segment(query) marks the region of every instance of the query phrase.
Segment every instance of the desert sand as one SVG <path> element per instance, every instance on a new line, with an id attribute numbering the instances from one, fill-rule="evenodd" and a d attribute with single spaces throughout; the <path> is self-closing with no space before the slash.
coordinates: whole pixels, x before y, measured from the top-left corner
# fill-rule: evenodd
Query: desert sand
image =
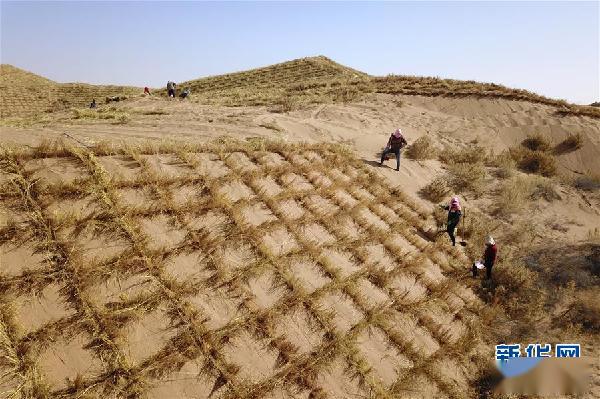
<path id="1" fill-rule="evenodd" d="M 341 103 L 310 104 L 285 112 L 274 112 L 270 105 L 229 106 L 168 99 L 162 96 L 131 96 L 125 101 L 100 107 L 118 116 L 106 120 L 65 109 L 30 119 L 7 118 L 1 129 L 2 154 L 0 308 L 1 393 L 18 397 L 72 397 L 227 398 L 470 397 L 477 394 L 476 378 L 494 351 L 481 335 L 497 321 L 486 318 L 489 303 L 480 281 L 468 278 L 470 264 L 483 249 L 479 234 L 458 231 L 468 245 L 451 247 L 445 235 L 436 234 L 435 203 L 422 197 L 421 190 L 450 167 L 438 159 L 402 159 L 400 173 L 391 168 L 394 160 L 379 168 L 378 156 L 391 132 L 400 126 L 409 144 L 428 136 L 437 148 L 467 149 L 475 145 L 497 154 L 517 145 L 533 133 L 541 133 L 555 146 L 570 135 L 581 135 L 582 148 L 555 155 L 558 175 L 551 179 L 557 198 L 536 197 L 509 215 L 495 213 L 503 180 L 487 165 L 483 192 L 451 192 L 460 196 L 467 214 L 487 215 L 495 221 L 469 230 L 495 235 L 502 251 L 535 250 L 552 242 L 559 248 L 579 248 L 594 240 L 594 229 L 600 226 L 600 196 L 567 183 L 578 177 L 600 172 L 600 120 L 586 115 L 558 115 L 554 105 L 501 98 L 455 98 L 397 94 L 370 93 L 357 100 Z M 571 337 L 585 340 L 587 355 L 599 358 L 592 333 Z M 591 397 L 600 395 L 597 361 Z M 532 234 L 520 236 L 525 225 Z M 567 330 L 554 326 L 564 338 Z M 516 170 L 516 176 L 531 176 Z"/>

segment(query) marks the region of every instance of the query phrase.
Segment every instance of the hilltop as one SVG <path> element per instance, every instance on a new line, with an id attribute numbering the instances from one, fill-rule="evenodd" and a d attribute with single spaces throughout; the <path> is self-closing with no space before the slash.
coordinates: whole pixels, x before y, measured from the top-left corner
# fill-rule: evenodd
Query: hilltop
<path id="1" fill-rule="evenodd" d="M 179 83 L 179 88 L 190 87 L 197 103 L 208 105 L 239 106 L 269 106 L 275 111 L 285 112 L 312 104 L 347 103 L 358 101 L 373 93 L 414 95 L 438 97 L 453 97 L 496 98 L 552 105 L 558 115 L 584 115 L 600 119 L 600 108 L 570 104 L 562 100 L 551 99 L 525 90 L 509 88 L 498 84 L 435 78 L 395 75 L 376 77 L 339 64 L 324 56 L 303 58 L 246 71 L 202 78 Z M 0 84 L 2 117 L 37 114 L 87 105 L 92 98 L 102 99 L 108 96 L 136 96 L 142 89 L 133 87 L 91 85 L 70 83 L 60 84 L 9 65 L 2 65 Z M 157 88 L 156 93 L 166 96 L 165 88 Z"/>
<path id="2" fill-rule="evenodd" d="M 565 101 L 552 99 L 521 89 L 513 89 L 498 84 L 414 76 L 392 75 L 381 77 L 372 76 L 340 64 L 324 56 L 304 58 L 246 71 L 193 80 L 180 83 L 180 88 L 189 87 L 200 103 L 233 106 L 275 105 L 285 111 L 309 104 L 334 103 L 345 103 L 359 100 L 369 93 L 376 93 L 454 97 L 499 98 L 545 104 L 555 106 L 559 114 L 577 114 L 600 117 L 600 111 L 592 107 L 569 104 Z M 162 94 L 167 93 L 161 89 Z"/>

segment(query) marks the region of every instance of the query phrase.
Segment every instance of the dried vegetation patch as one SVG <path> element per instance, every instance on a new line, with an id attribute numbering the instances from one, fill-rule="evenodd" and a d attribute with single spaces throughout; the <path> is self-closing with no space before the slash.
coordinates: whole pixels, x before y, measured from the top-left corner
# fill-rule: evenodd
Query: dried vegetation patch
<path id="1" fill-rule="evenodd" d="M 378 397 L 395 397 L 418 375 L 430 381 L 438 393 L 454 397 L 469 394 L 470 373 L 437 372 L 424 366 L 430 362 L 449 365 L 451 353 L 465 353 L 464 364 L 477 353 L 464 352 L 462 337 L 471 334 L 465 323 L 478 301 L 457 301 L 444 293 L 451 267 L 445 257 L 463 258 L 449 250 L 433 248 L 407 224 L 423 226 L 427 214 L 397 190 L 390 194 L 363 164 L 338 146 L 219 140 L 209 144 L 152 143 L 126 147 L 99 145 L 92 149 L 47 142 L 35 149 L 2 148 L 2 206 L 16 215 L 0 228 L 0 251 L 9 252 L 18 266 L 0 274 L 0 345 L 5 356 L 2 365 L 7 372 L 3 387 L 23 397 L 106 395 L 125 396 L 180 394 L 229 398 L 292 397 L 301 391 L 314 398 L 329 392 L 376 392 Z M 39 174 L 50 160 L 77 170 L 77 176 Z M 419 329 L 399 331 L 389 318 L 412 320 Z M 87 200 L 86 211 L 70 215 L 68 201 Z M 60 343 L 68 356 L 57 359 L 56 343 Z M 177 376 L 201 370 L 191 381 Z M 212 173 L 209 165 L 236 173 Z M 427 310 L 435 306 L 435 317 L 429 317 Z M 299 162 L 298 154 L 311 163 Z"/>

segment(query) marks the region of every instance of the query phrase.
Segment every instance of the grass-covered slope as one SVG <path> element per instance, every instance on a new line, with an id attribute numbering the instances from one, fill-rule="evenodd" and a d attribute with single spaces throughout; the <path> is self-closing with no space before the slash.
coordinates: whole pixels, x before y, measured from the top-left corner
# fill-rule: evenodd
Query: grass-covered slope
<path id="1" fill-rule="evenodd" d="M 121 96 L 125 97 L 140 94 L 143 90 L 133 87 L 106 85 L 92 85 L 80 83 L 58 83 L 10 65 L 2 64 L 0 68 L 0 117 L 25 116 L 57 111 L 74 107 L 85 107 L 95 98 L 98 103 L 103 103 L 106 97 Z"/>

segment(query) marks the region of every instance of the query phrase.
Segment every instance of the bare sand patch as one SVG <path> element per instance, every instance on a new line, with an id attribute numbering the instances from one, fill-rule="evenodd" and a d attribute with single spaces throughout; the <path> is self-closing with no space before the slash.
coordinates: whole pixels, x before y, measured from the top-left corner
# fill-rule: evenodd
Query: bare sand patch
<path id="1" fill-rule="evenodd" d="M 271 271 L 267 271 L 256 277 L 252 277 L 247 281 L 248 288 L 254 295 L 255 303 L 262 309 L 267 309 L 271 307 L 279 301 L 286 295 L 287 291 L 284 286 L 278 283 L 273 272 Z"/>
<path id="2" fill-rule="evenodd" d="M 103 156 L 97 158 L 98 162 L 111 178 L 114 181 L 134 181 L 138 179 L 143 170 L 140 164 L 131 158 L 123 155 L 116 155 L 112 156 Z"/>
<path id="3" fill-rule="evenodd" d="M 139 223 L 141 231 L 148 237 L 148 245 L 150 249 L 157 250 L 167 250 L 173 248 L 182 242 L 187 235 L 186 231 L 176 227 L 172 224 L 174 223 L 172 219 L 166 215 L 162 214 L 151 218 L 144 218 L 140 219 Z"/>
<path id="4" fill-rule="evenodd" d="M 313 262 L 308 260 L 300 260 L 296 261 L 292 261 L 290 265 L 290 272 L 299 280 L 302 285 L 303 289 L 310 293 L 315 292 L 313 291 L 331 282 L 329 278 L 324 275 L 320 267 Z"/>
<path id="5" fill-rule="evenodd" d="M 58 223 L 65 218 L 72 218 L 79 220 L 89 217 L 101 211 L 101 207 L 95 203 L 95 199 L 91 196 L 85 196 L 87 197 L 76 199 L 62 199 L 59 201 L 52 201 L 45 209 L 45 213 L 54 221 Z"/>
<path id="6" fill-rule="evenodd" d="M 322 250 L 322 255 L 323 261 L 339 271 L 340 277 L 344 278 L 360 270 L 359 266 L 354 262 L 350 253 L 333 249 L 326 248 Z"/>
<path id="7" fill-rule="evenodd" d="M 298 354 L 307 354 L 314 350 L 321 343 L 323 335 L 316 320 L 302 307 L 297 307 L 287 312 L 277 321 L 275 329 L 278 334 L 283 336 L 291 342 L 298 350 Z"/>
<path id="8" fill-rule="evenodd" d="M 35 331 L 47 323 L 53 322 L 63 318 L 69 317 L 75 314 L 75 310 L 70 307 L 60 293 L 61 286 L 55 284 L 50 284 L 43 289 L 40 293 L 33 297 L 27 296 L 21 296 L 14 299 L 15 312 L 17 316 L 17 322 L 22 327 L 25 334 Z"/>
<path id="9" fill-rule="evenodd" d="M 361 387 L 357 379 L 353 379 L 348 376 L 346 371 L 348 367 L 347 363 L 342 358 L 336 358 L 331 363 L 329 367 L 323 372 L 319 374 L 318 379 L 319 384 L 329 397 L 336 398 L 369 397 L 369 393 L 366 389 Z"/>
<path id="10" fill-rule="evenodd" d="M 38 184 L 45 185 L 49 185 L 61 183 L 72 183 L 77 180 L 90 178 L 90 175 L 83 166 L 74 159 L 70 158 L 42 158 L 40 159 L 34 159 L 26 162 L 24 169 L 27 173 L 31 173 L 31 178 L 38 181 Z"/>
<path id="11" fill-rule="evenodd" d="M 285 174 L 280 177 L 280 182 L 281 180 L 283 186 L 289 189 L 296 191 L 309 191 L 314 190 L 314 186 L 303 176 L 291 172 Z"/>
<path id="12" fill-rule="evenodd" d="M 207 269 L 206 264 L 206 254 L 202 251 L 195 251 L 190 253 L 181 253 L 168 258 L 164 266 L 165 272 L 167 273 L 180 283 L 198 283 L 206 279 L 210 276 L 210 270 Z"/>
<path id="13" fill-rule="evenodd" d="M 218 155 L 207 153 L 202 153 L 198 154 L 193 154 L 198 161 L 198 173 L 202 176 L 206 176 L 211 179 L 216 179 L 224 176 L 231 173 L 231 169 L 227 167 L 223 161 L 219 159 Z"/>
<path id="14" fill-rule="evenodd" d="M 67 387 L 67 381 L 73 383 L 76 378 L 92 378 L 104 372 L 104 368 L 101 360 L 95 356 L 91 350 L 84 348 L 89 344 L 89 340 L 81 334 L 68 340 L 62 339 L 56 342 L 53 342 L 51 346 L 41 353 L 38 359 L 38 365 L 47 382 L 55 389 L 62 389 Z"/>
<path id="15" fill-rule="evenodd" d="M 305 210 L 296 200 L 290 199 L 289 200 L 285 200 L 278 203 L 278 211 L 287 218 L 293 220 L 297 219 L 301 217 L 305 214 Z"/>
<path id="16" fill-rule="evenodd" d="M 202 360 L 196 359 L 186 363 L 178 370 L 160 379 L 149 381 L 149 388 L 147 392 L 147 397 L 153 399 L 176 398 L 208 398 L 211 392 L 217 378 L 216 376 L 207 376 L 203 369 Z M 225 390 L 221 389 L 213 393 L 210 397 L 214 399 L 220 398 Z"/>
<path id="17" fill-rule="evenodd" d="M 268 175 L 267 176 L 255 179 L 255 187 L 259 190 L 258 193 L 264 194 L 268 199 L 279 194 L 283 191 L 282 187 L 278 184 L 272 176 Z"/>
<path id="18" fill-rule="evenodd" d="M 278 220 L 273 214 L 269 208 L 264 203 L 260 202 L 261 203 L 256 203 L 246 207 L 242 210 L 242 214 L 248 223 L 255 227 L 267 222 Z"/>
<path id="19" fill-rule="evenodd" d="M 120 344 L 123 348 L 124 352 L 137 364 L 139 364 L 163 348 L 176 333 L 176 329 L 172 325 L 166 310 L 162 308 L 159 308 L 143 315 L 140 319 L 130 323 L 125 329 L 125 334 Z"/>
<path id="20" fill-rule="evenodd" d="M 153 276 L 149 275 L 142 275 L 138 274 L 122 278 L 118 276 L 111 277 L 100 283 L 94 286 L 90 287 L 89 292 L 91 301 L 100 306 L 104 306 L 111 303 L 120 302 L 124 302 L 144 293 L 150 293 L 155 291 L 159 288 Z"/>
<path id="21" fill-rule="evenodd" d="M 373 327 L 361 333 L 357 338 L 356 344 L 360 353 L 371 367 L 376 378 L 379 378 L 385 387 L 389 387 L 397 380 L 398 376 L 402 374 L 402 370 L 411 368 L 413 364 L 407 357 L 399 352 L 387 338 L 384 332 L 377 328 Z"/>
<path id="22" fill-rule="evenodd" d="M 198 294 L 187 299 L 189 302 L 200 310 L 202 314 L 209 319 L 204 323 L 208 328 L 212 330 L 220 328 L 224 326 L 234 318 L 242 315 L 240 308 L 242 301 L 240 298 L 233 295 L 223 288 L 205 287 Z"/>
<path id="23" fill-rule="evenodd" d="M 277 354 L 272 351 L 267 349 L 265 345 L 258 341 L 247 332 L 244 331 L 232 338 L 223 350 L 225 358 L 230 362 L 240 367 L 240 377 L 251 382 L 258 382 L 266 379 L 274 373 L 276 369 Z"/>
<path id="24" fill-rule="evenodd" d="M 30 270 L 39 270 L 46 267 L 45 258 L 46 260 L 46 255 L 30 243 L 19 244 L 12 242 L 7 242 L 0 245 L 0 275 L 15 276 L 20 275 L 24 272 Z"/>
<path id="25" fill-rule="evenodd" d="M 280 227 L 268 232 L 263 236 L 262 241 L 267 251 L 275 256 L 281 256 L 286 254 L 299 248 L 297 243 L 293 236 L 289 233 L 285 227 Z"/>
<path id="26" fill-rule="evenodd" d="M 230 201 L 234 203 L 242 199 L 250 199 L 255 197 L 254 193 L 249 187 L 239 180 L 234 181 L 226 184 L 219 189 L 219 193 L 223 195 Z"/>
<path id="27" fill-rule="evenodd" d="M 341 333 L 346 333 L 363 318 L 362 312 L 357 307 L 349 297 L 336 292 L 332 293 L 329 293 L 322 297 L 318 302 L 326 309 L 331 309 L 334 313 L 333 321 L 336 328 Z"/>

